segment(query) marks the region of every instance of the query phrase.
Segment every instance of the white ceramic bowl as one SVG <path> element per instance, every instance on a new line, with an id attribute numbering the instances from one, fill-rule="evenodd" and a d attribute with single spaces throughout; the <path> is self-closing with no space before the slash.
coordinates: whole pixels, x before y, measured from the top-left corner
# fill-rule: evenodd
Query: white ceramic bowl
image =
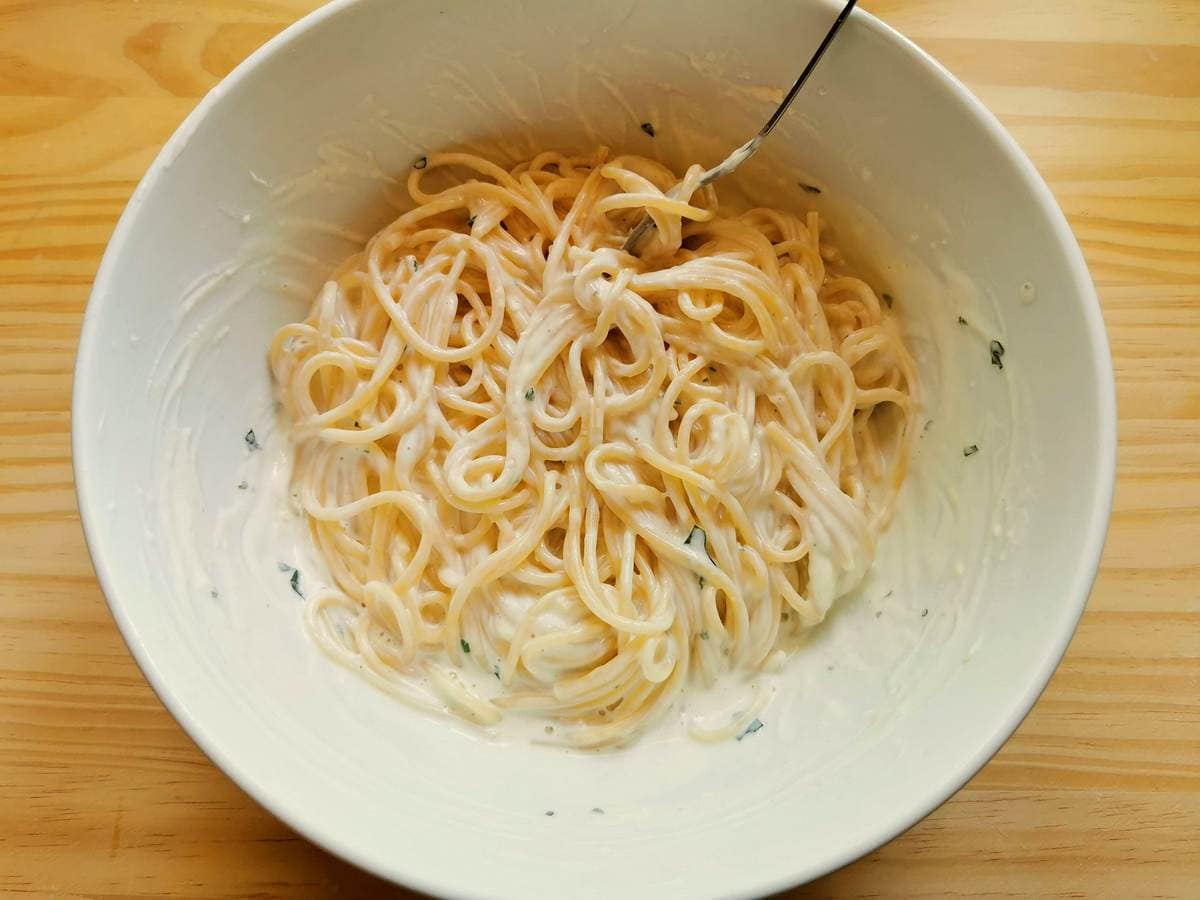
<path id="1" fill-rule="evenodd" d="M 770 1 L 677 3 L 565 4 L 548 0 L 334 1 L 269 43 L 212 92 L 171 139 L 132 197 L 99 271 L 79 344 L 72 443 L 81 513 L 97 574 L 128 645 L 164 703 L 211 758 L 262 804 L 315 842 L 378 874 L 435 894 L 468 897 L 719 897 L 760 895 L 818 876 L 867 852 L 917 821 L 959 788 L 1011 734 L 1050 678 L 1086 601 L 1105 535 L 1114 469 L 1115 402 L 1104 329 L 1086 268 L 1064 218 L 1034 168 L 981 104 L 930 58 L 877 20 L 858 11 L 779 132 L 723 193 L 748 192 L 778 205 L 817 205 L 892 294 L 913 335 L 929 397 L 930 425 L 874 579 L 839 606 L 793 663 L 758 735 L 715 748 L 651 739 L 618 753 L 592 754 L 483 738 L 466 727 L 412 713 L 321 656 L 301 630 L 300 604 L 274 566 L 286 552 L 244 522 L 279 504 L 271 470 L 286 450 L 273 422 L 264 348 L 277 325 L 301 316 L 324 271 L 353 247 L 329 222 L 364 236 L 386 220 L 383 191 L 421 152 L 457 144 L 515 157 L 539 145 L 583 148 L 601 141 L 684 165 L 693 158 L 711 163 L 757 128 L 831 19 L 832 5 Z M 1005 343 L 1004 371 L 990 365 L 990 339 Z M 249 452 L 242 435 L 254 426 L 265 451 Z"/>

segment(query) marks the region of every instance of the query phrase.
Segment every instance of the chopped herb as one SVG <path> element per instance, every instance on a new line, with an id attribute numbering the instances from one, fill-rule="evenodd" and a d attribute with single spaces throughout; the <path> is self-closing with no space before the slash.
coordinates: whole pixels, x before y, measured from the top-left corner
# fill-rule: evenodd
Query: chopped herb
<path id="1" fill-rule="evenodd" d="M 681 406 L 681 399 L 676 398 L 673 403 L 673 406 L 677 408 Z"/>
<path id="2" fill-rule="evenodd" d="M 963 325 L 968 325 L 968 321 L 961 315 L 957 317 L 958 324 Z"/>
<path id="3" fill-rule="evenodd" d="M 602 808 L 596 807 L 591 808 L 591 813 L 603 815 L 606 812 Z"/>
<path id="4" fill-rule="evenodd" d="M 282 562 L 278 562 L 277 565 L 278 570 L 285 573 L 292 570 L 292 566 L 286 563 Z"/>
<path id="5" fill-rule="evenodd" d="M 248 482 L 244 480 L 237 485 L 237 490 L 248 490 Z"/>
<path id="6" fill-rule="evenodd" d="M 460 639 L 460 645 L 462 650 L 465 654 L 469 654 L 471 651 L 470 644 L 464 639 Z"/>
<path id="7" fill-rule="evenodd" d="M 219 597 L 219 593 L 216 589 L 210 590 L 210 596 L 212 599 L 216 599 Z"/>
<path id="8" fill-rule="evenodd" d="M 964 457 L 969 457 L 979 452 L 979 446 L 973 444 L 964 448 L 963 453 Z"/>
<path id="9" fill-rule="evenodd" d="M 425 169 L 427 167 L 428 163 L 427 157 L 423 155 L 416 160 L 413 164 L 413 168 L 419 170 Z"/>
<path id="10" fill-rule="evenodd" d="M 466 223 L 468 227 L 473 227 L 476 220 L 476 216 L 469 216 Z"/>
<path id="11" fill-rule="evenodd" d="M 304 595 L 299 586 L 300 578 L 300 573 L 298 569 L 293 569 L 290 581 L 291 588 L 297 595 L 303 598 Z"/>
<path id="12" fill-rule="evenodd" d="M 535 396 L 535 390 L 531 387 L 525 392 L 524 397 L 527 401 L 532 401 Z"/>
<path id="13" fill-rule="evenodd" d="M 554 811 L 550 810 L 549 810 L 545 812 L 545 816 L 549 817 L 553 817 L 555 815 Z"/>
<path id="14" fill-rule="evenodd" d="M 415 274 L 419 269 L 419 264 L 415 257 L 412 257 L 411 262 L 412 260 L 412 267 Z"/>
<path id="15" fill-rule="evenodd" d="M 500 681 L 501 677 L 500 671 L 498 665 L 493 667 L 493 672 L 496 678 Z"/>
<path id="16" fill-rule="evenodd" d="M 894 301 L 893 295 L 887 292 L 881 293 L 881 297 L 885 303 L 888 308 L 892 308 Z"/>
<path id="17" fill-rule="evenodd" d="M 354 426 L 356 429 L 360 427 L 359 421 L 357 420 L 354 421 Z"/>
<path id="18" fill-rule="evenodd" d="M 922 429 L 922 436 L 929 431 L 933 423 L 932 419 L 927 420 Z"/>
<path id="19" fill-rule="evenodd" d="M 990 348 L 991 364 L 1002 370 L 1004 367 L 1002 359 L 1006 352 L 1004 346 L 997 340 L 990 341 Z"/>
<path id="20" fill-rule="evenodd" d="M 698 579 L 699 586 L 702 588 L 705 586 L 705 580 L 703 576 L 699 576 Z"/>
<path id="21" fill-rule="evenodd" d="M 820 195 L 823 192 L 820 188 L 814 185 L 802 182 L 798 182 L 799 186 L 807 193 Z"/>
<path id="22" fill-rule="evenodd" d="M 649 122 L 643 122 L 640 126 L 641 130 L 649 136 L 653 138 L 656 134 L 654 126 Z"/>
<path id="23" fill-rule="evenodd" d="M 875 614 L 875 618 L 879 619 L 882 615 L 882 611 L 876 611 Z"/>
<path id="24" fill-rule="evenodd" d="M 704 548 L 707 554 L 706 532 L 698 526 L 693 526 L 685 542 L 685 546 L 693 547 L 698 546 Z M 708 554 L 711 561 L 711 554 Z"/>
<path id="25" fill-rule="evenodd" d="M 709 640 L 709 635 L 706 630 L 702 630 L 699 634 L 700 639 L 705 641 Z"/>
<path id="26" fill-rule="evenodd" d="M 757 718 L 754 718 L 742 733 L 737 737 L 737 741 L 740 741 L 744 738 L 760 730 L 764 727 L 763 723 Z"/>
<path id="27" fill-rule="evenodd" d="M 929 610 L 926 608 L 921 611 L 921 617 L 926 617 L 928 614 Z"/>
<path id="28" fill-rule="evenodd" d="M 252 451 L 262 450 L 262 448 L 257 439 L 254 430 L 250 429 L 244 434 L 244 440 L 248 448 Z"/>
<path id="29" fill-rule="evenodd" d="M 717 370 L 715 366 L 709 365 L 707 368 L 710 373 L 716 373 Z"/>

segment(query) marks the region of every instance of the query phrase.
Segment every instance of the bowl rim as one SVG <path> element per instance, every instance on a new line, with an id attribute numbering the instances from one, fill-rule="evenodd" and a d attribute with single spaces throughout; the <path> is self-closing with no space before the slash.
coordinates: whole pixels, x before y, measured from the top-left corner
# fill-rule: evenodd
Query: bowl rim
<path id="1" fill-rule="evenodd" d="M 1041 662 L 1007 716 L 995 724 L 989 738 L 943 777 L 922 803 L 914 804 L 879 824 L 868 837 L 825 856 L 796 862 L 785 876 L 748 878 L 735 897 L 752 897 L 775 893 L 826 875 L 870 853 L 912 827 L 954 795 L 994 756 L 1025 719 L 1065 655 L 1098 574 L 1112 508 L 1116 471 L 1117 431 L 1115 382 L 1110 349 L 1097 293 L 1075 235 L 1044 179 L 1000 121 L 963 83 L 916 43 L 860 7 L 854 13 L 861 26 L 894 43 L 942 82 L 977 126 L 981 127 L 1016 166 L 1053 233 L 1079 300 L 1088 342 L 1093 351 L 1097 412 L 1096 472 L 1083 549 L 1063 600 L 1066 614 L 1058 632 L 1050 636 Z M 84 313 L 73 374 L 71 452 L 76 498 L 87 549 L 102 593 L 128 649 L 160 701 L 209 760 L 261 806 L 310 841 L 343 860 L 377 876 L 432 895 L 462 898 L 482 897 L 482 890 L 466 894 L 390 860 L 373 857 L 324 827 L 318 814 L 260 784 L 178 700 L 147 647 L 138 641 L 134 623 L 115 594 L 112 573 L 102 554 L 103 513 L 92 497 L 93 477 L 103 477 L 88 466 L 88 445 L 96 436 L 79 427 L 93 391 L 86 376 L 98 352 L 96 332 L 107 304 L 116 302 L 108 284 L 129 242 L 135 219 L 146 195 L 185 147 L 200 123 L 234 86 L 251 75 L 262 63 L 326 21 L 367 0 L 332 0 L 291 24 L 254 51 L 202 98 L 164 145 L 135 188 L 114 229 L 93 282 Z"/>

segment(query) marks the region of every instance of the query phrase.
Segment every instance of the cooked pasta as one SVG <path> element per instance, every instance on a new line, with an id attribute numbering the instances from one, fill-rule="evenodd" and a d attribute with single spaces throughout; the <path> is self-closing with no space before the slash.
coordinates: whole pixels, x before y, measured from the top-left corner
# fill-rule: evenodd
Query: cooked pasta
<path id="1" fill-rule="evenodd" d="M 383 229 L 327 279 L 305 320 L 278 330 L 269 357 L 293 430 L 296 492 L 333 583 L 307 600 L 307 626 L 324 651 L 378 685 L 423 708 L 453 712 L 488 726 L 510 712 L 544 717 L 579 747 L 621 744 L 642 732 L 678 699 L 683 688 L 775 664 L 865 574 L 906 472 L 918 405 L 916 372 L 894 317 L 868 284 L 848 273 L 840 253 L 825 241 L 819 216 L 759 208 L 733 215 L 719 210 L 712 187 L 694 191 L 699 166 L 680 179 L 656 161 L 601 151 L 586 157 L 547 152 L 510 170 L 464 152 L 422 158 L 407 179 L 414 207 Z M 636 258 L 619 247 L 645 210 L 657 225 Z"/>

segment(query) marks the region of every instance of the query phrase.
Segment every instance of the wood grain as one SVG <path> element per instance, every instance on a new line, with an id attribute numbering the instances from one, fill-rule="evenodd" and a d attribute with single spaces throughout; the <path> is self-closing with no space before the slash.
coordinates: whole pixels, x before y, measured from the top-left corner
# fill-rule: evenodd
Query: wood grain
<path id="1" fill-rule="evenodd" d="M 1058 897 L 1195 897 L 1200 895 L 1200 265 L 1200 3 L 1193 0 L 875 0 L 864 5 L 931 51 L 996 110 L 1048 179 L 1080 239 L 1102 297 L 1119 385 L 1120 445 L 1116 505 L 1100 578 L 1067 658 L 1019 733 L 966 788 L 917 827 L 865 859 L 793 894 L 797 897 L 1040 895 Z M 318 850 L 262 811 L 203 757 L 159 704 L 129 657 L 95 583 L 78 524 L 70 471 L 69 396 L 74 348 L 86 296 L 108 236 L 137 179 L 196 100 L 251 50 L 317 3 L 307 0 L 0 0 L 0 892 L 59 897 L 251 897 L 406 896 Z"/>

